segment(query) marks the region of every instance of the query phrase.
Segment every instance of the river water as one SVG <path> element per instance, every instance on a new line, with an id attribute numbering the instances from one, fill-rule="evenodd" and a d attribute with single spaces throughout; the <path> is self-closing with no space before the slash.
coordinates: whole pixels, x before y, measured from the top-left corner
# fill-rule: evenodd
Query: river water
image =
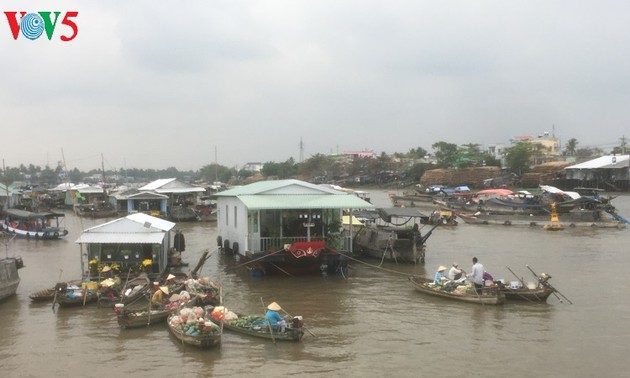
<path id="1" fill-rule="evenodd" d="M 68 212 L 65 223 L 71 232 L 64 241 L 13 240 L 9 245 L 9 255 L 21 255 L 27 267 L 19 271 L 22 279 L 17 295 L 0 303 L 0 364 L 3 376 L 30 377 L 98 377 L 127 375 L 136 377 L 283 376 L 297 374 L 312 377 L 377 377 L 382 376 L 503 377 L 627 377 L 627 349 L 630 344 L 630 316 L 629 285 L 623 272 L 629 265 L 630 230 L 577 228 L 556 232 L 506 226 L 465 225 L 436 229 L 428 242 L 426 266 L 386 264 L 378 268 L 379 261 L 352 262 L 347 276 L 309 277 L 252 277 L 216 250 L 216 223 L 178 223 L 186 236 L 187 248 L 182 257 L 192 268 L 205 248 L 214 252 L 201 272 L 222 283 L 226 307 L 244 313 L 263 313 L 262 302 L 278 301 L 291 315 L 303 315 L 308 331 L 301 343 L 278 343 L 225 333 L 220 349 L 202 350 L 182 346 L 169 335 L 166 324 L 133 330 L 120 329 L 111 310 L 91 305 L 75 308 L 60 308 L 53 312 L 50 303 L 31 303 L 28 293 L 54 285 L 58 279 L 67 280 L 80 278 L 80 249 L 75 242 L 83 229 L 105 222 L 77 218 Z M 536 272 L 552 274 L 551 283 L 574 304 L 551 296 L 547 304 L 509 303 L 502 306 L 469 305 L 425 296 L 413 290 L 406 279 L 410 273 L 432 276 L 438 265 L 448 265 L 457 260 L 468 272 L 474 255 L 496 279 L 516 280 L 506 265 L 527 281 L 535 280 L 526 263 Z M 613 201 L 621 215 L 630 216 L 630 196 L 620 196 Z M 372 202 L 379 206 L 390 206 L 385 192 L 372 192 Z"/>

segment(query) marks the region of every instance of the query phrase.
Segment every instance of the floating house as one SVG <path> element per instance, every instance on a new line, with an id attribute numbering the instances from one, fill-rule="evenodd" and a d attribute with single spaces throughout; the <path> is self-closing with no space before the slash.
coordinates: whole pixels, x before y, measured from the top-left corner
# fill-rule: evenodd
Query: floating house
<path id="1" fill-rule="evenodd" d="M 160 277 L 166 270 L 168 263 L 168 252 L 170 248 L 170 232 L 175 225 L 175 223 L 142 213 L 136 213 L 84 230 L 77 242 L 81 247 L 81 263 L 84 281 L 97 279 L 103 266 L 109 266 L 122 275 L 146 273 L 152 278 Z"/>
<path id="2" fill-rule="evenodd" d="M 343 269 L 347 261 L 344 256 L 352 251 L 352 231 L 345 233 L 342 226 L 342 217 L 345 210 L 374 208 L 374 206 L 353 194 L 297 180 L 262 181 L 217 193 L 218 223 L 219 235 L 217 241 L 224 252 L 233 254 L 238 259 L 247 264 L 248 268 L 257 274 L 279 273 L 293 275 L 335 271 L 339 268 Z"/>

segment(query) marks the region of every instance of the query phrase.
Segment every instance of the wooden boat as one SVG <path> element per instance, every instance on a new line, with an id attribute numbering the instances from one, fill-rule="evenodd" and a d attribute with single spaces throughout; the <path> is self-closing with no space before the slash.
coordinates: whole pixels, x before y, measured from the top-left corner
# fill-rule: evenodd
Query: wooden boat
<path id="1" fill-rule="evenodd" d="M 23 260 L 19 257 L 0 258 L 0 301 L 11 296 L 15 295 L 18 286 L 20 282 L 20 278 L 17 270 L 24 267 Z"/>
<path id="2" fill-rule="evenodd" d="M 34 302 L 52 301 L 54 298 L 56 290 L 56 286 L 44 289 L 29 294 L 29 298 Z M 75 280 L 73 281 L 68 281 L 66 285 L 73 286 L 80 286 L 82 282 L 81 280 Z"/>
<path id="3" fill-rule="evenodd" d="M 288 322 L 284 332 L 272 331 L 271 333 L 264 315 L 245 315 L 233 313 L 237 319 L 223 320 L 223 327 L 229 331 L 255 337 L 278 341 L 300 341 L 304 334 L 303 325 L 303 321 L 301 317 L 293 317 L 292 321 Z M 210 318 L 215 324 L 220 325 L 221 321 L 211 316 Z"/>
<path id="4" fill-rule="evenodd" d="M 357 218 L 363 220 L 364 226 L 355 234 L 354 243 L 357 251 L 365 256 L 399 263 L 424 263 L 426 242 L 434 230 L 441 222 L 433 226 L 426 234 L 422 235 L 419 229 L 414 231 L 412 225 L 424 224 L 429 217 L 420 212 L 415 208 L 382 208 L 375 211 L 365 211 L 353 213 Z"/>
<path id="5" fill-rule="evenodd" d="M 122 304 L 116 304 L 114 310 L 117 316 L 117 323 L 123 328 L 133 328 L 152 325 L 164 322 L 170 315 L 178 311 L 183 306 L 192 303 L 192 300 L 190 298 L 183 300 L 178 300 L 159 306 L 149 305 L 150 298 L 140 304 L 138 303 L 134 304 L 129 307 Z"/>
<path id="6" fill-rule="evenodd" d="M 210 348 L 220 346 L 222 333 L 222 327 L 217 327 L 216 324 L 207 319 L 201 326 L 200 323 L 192 324 L 178 324 L 173 320 L 180 315 L 174 313 L 169 315 L 167 322 L 170 333 L 183 344 L 201 348 Z M 195 330 L 191 332 L 192 328 Z"/>
<path id="7" fill-rule="evenodd" d="M 61 306 L 75 306 L 84 305 L 88 303 L 96 302 L 98 299 L 98 283 L 94 282 L 84 282 L 81 286 L 77 285 L 70 285 L 65 282 L 56 284 L 56 294 L 53 299 L 53 308 L 57 303 Z"/>
<path id="8" fill-rule="evenodd" d="M 8 209 L 3 212 L 2 229 L 7 233 L 21 238 L 32 239 L 43 239 L 47 240 L 54 239 L 58 239 L 66 236 L 68 232 L 61 224 L 65 214 L 49 212 L 36 213 L 18 209 Z"/>
<path id="9" fill-rule="evenodd" d="M 546 302 L 547 298 L 557 290 L 548 282 L 551 277 L 549 274 L 545 273 L 536 276 L 538 283 L 530 282 L 526 283 L 520 278 L 508 267 L 508 268 L 518 279 L 518 281 L 512 281 L 507 285 L 502 281 L 496 281 L 498 289 L 504 293 L 507 300 L 520 300 L 532 302 Z"/>
<path id="10" fill-rule="evenodd" d="M 149 291 L 151 287 L 151 282 L 146 273 L 143 273 L 138 276 L 131 279 L 127 282 L 121 290 L 115 289 L 108 292 L 114 295 L 101 295 L 98 300 L 99 306 L 112 307 L 117 303 L 130 304 L 145 296 Z M 101 294 L 103 294 L 103 289 L 101 289 Z"/>
<path id="11" fill-rule="evenodd" d="M 438 286 L 433 284 L 433 280 L 418 276 L 410 276 L 409 280 L 416 290 L 422 293 L 430 295 L 464 302 L 486 305 L 496 305 L 504 303 L 505 299 L 505 293 L 494 288 L 484 288 L 481 294 L 477 294 L 474 289 L 447 291 Z"/>
<path id="12" fill-rule="evenodd" d="M 213 282 L 210 278 L 206 277 L 195 279 L 193 279 L 186 281 L 185 289 L 190 293 L 191 297 L 196 298 L 194 303 L 198 306 L 205 306 L 207 305 L 216 306 L 221 303 L 220 292 L 220 287 Z"/>
<path id="13" fill-rule="evenodd" d="M 520 300 L 534 302 L 546 302 L 547 298 L 555 291 L 552 289 L 547 287 L 539 286 L 534 288 L 522 287 L 511 287 L 503 285 L 499 285 L 499 289 L 505 296 L 508 301 Z"/>

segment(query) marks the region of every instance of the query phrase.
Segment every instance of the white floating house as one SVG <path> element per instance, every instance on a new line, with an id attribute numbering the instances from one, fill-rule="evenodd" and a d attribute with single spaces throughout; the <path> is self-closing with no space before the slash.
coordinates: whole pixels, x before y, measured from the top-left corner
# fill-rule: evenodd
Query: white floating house
<path id="1" fill-rule="evenodd" d="M 106 265 L 113 267 L 124 277 L 129 272 L 135 275 L 145 271 L 152 278 L 160 276 L 166 271 L 168 262 L 168 252 L 170 248 L 170 232 L 176 223 L 142 213 L 136 213 L 84 230 L 77 242 L 81 247 L 81 264 L 84 279 L 94 279 L 98 277 L 99 269 Z"/>

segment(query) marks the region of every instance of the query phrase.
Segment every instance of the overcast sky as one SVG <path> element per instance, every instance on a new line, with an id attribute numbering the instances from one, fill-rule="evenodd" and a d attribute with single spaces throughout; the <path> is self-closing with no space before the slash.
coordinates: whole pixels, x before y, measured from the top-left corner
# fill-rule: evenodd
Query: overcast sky
<path id="1" fill-rule="evenodd" d="M 44 36 L 32 41 L 21 35 L 14 41 L 5 16 L 0 17 L 0 82 L 1 156 L 7 167 L 32 164 L 55 167 L 64 154 L 68 169 L 100 169 L 102 153 L 106 169 L 137 168 L 196 170 L 215 161 L 222 165 L 242 167 L 246 162 L 282 162 L 292 157 L 299 162 L 301 139 L 304 157 L 370 148 L 378 153 L 406 152 L 419 146 L 429 151 L 437 140 L 451 143 L 506 144 L 516 135 L 556 134 L 563 146 L 571 138 L 577 138 L 579 147 L 596 146 L 609 151 L 627 133 L 630 105 L 630 1 L 575 1 L 349 0 L 223 1 L 1 0 L 2 11 L 77 11 L 78 36 L 71 42 L 61 42 L 58 37 L 71 31 L 59 22 L 51 41 Z"/>

